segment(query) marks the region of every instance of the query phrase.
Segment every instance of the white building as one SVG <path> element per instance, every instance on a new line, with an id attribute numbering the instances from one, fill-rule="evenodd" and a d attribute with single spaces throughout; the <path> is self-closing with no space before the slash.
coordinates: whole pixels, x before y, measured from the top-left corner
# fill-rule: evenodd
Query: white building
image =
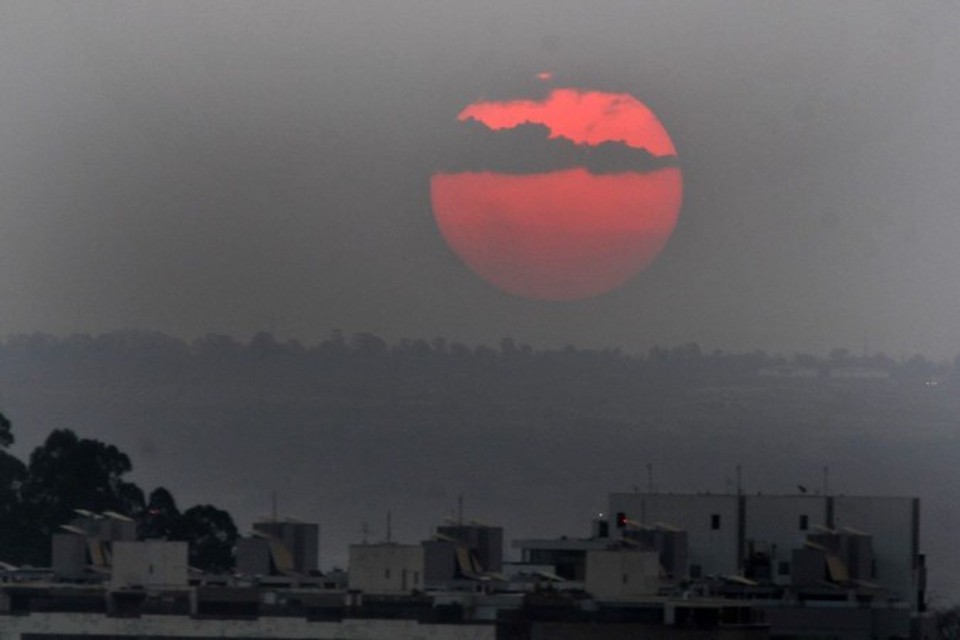
<path id="1" fill-rule="evenodd" d="M 659 553 L 655 551 L 643 551 L 626 549 L 606 550 L 593 549 L 586 552 L 586 565 L 585 590 L 598 600 L 605 601 L 629 600 L 640 597 L 656 596 L 660 581 L 660 560 Z"/>
<path id="2" fill-rule="evenodd" d="M 351 545 L 349 549 L 349 572 L 348 585 L 349 589 L 377 595 L 402 595 L 423 589 L 424 561 L 424 553 L 422 545 L 405 545 L 390 543 L 383 544 Z"/>
<path id="3" fill-rule="evenodd" d="M 149 540 L 140 542 L 118 541 L 113 543 L 112 550 L 111 587 L 116 588 L 135 587 L 185 587 L 188 582 L 187 562 L 188 554 L 188 544 L 184 542 Z"/>
<path id="4" fill-rule="evenodd" d="M 757 495 L 743 496 L 745 512 L 743 536 L 745 548 L 742 556 L 745 560 L 749 557 L 751 549 L 768 553 L 770 562 L 770 580 L 777 584 L 790 584 L 792 569 L 790 565 L 793 549 L 802 548 L 807 535 L 823 528 L 829 528 L 828 501 L 821 496 L 801 494 L 797 495 Z"/>
<path id="5" fill-rule="evenodd" d="M 907 497 L 877 497 L 837 496 L 830 498 L 833 527 L 868 533 L 873 536 L 873 548 L 876 564 L 872 581 L 889 589 L 916 609 L 922 606 L 926 581 L 924 559 L 919 550 L 920 526 L 920 499 Z"/>
<path id="6" fill-rule="evenodd" d="M 735 574 L 739 572 L 742 538 L 739 523 L 738 496 L 698 494 L 675 495 L 667 494 L 616 493 L 610 495 L 609 501 L 612 517 L 610 524 L 611 535 L 615 535 L 616 513 L 624 513 L 628 520 L 644 525 L 663 524 L 686 531 L 688 536 L 688 549 L 689 577 L 696 578 L 710 574 Z"/>
<path id="7" fill-rule="evenodd" d="M 615 533 L 616 514 L 623 513 L 628 520 L 648 525 L 663 523 L 685 530 L 688 535 L 688 574 L 692 579 L 712 575 L 730 576 L 742 575 L 751 552 L 764 553 L 770 560 L 770 579 L 777 584 L 790 584 L 792 551 L 804 547 L 807 536 L 821 531 L 844 530 L 871 536 L 874 557 L 870 580 L 917 609 L 921 608 L 925 580 L 922 556 L 919 551 L 919 499 L 908 497 L 785 495 L 614 493 L 609 496 L 610 529 Z"/>

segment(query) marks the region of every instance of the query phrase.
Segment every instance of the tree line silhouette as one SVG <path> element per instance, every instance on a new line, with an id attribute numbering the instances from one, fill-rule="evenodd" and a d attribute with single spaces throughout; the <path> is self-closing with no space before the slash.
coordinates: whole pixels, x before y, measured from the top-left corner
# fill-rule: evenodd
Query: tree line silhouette
<path id="1" fill-rule="evenodd" d="M 233 548 L 237 538 L 237 529 L 228 513 L 211 505 L 196 505 L 181 513 L 169 491 L 161 487 L 146 496 L 141 488 L 124 478 L 133 469 L 129 457 L 114 446 L 96 440 L 81 438 L 68 429 L 54 430 L 42 445 L 34 449 L 26 464 L 4 450 L 14 442 L 10 421 L 0 413 L 0 555 L 0 560 L 16 565 L 49 566 L 51 559 L 51 535 L 78 517 L 77 508 L 97 513 L 112 511 L 131 517 L 137 522 L 137 534 L 140 539 L 164 539 L 188 542 L 190 566 L 213 572 L 229 570 L 233 565 Z"/>
<path id="2" fill-rule="evenodd" d="M 656 346 L 645 353 L 628 353 L 619 348 L 587 349 L 570 346 L 538 349 L 505 337 L 496 347 L 467 345 L 442 339 L 402 339 L 391 344 L 373 333 L 363 332 L 348 336 L 337 330 L 318 344 L 307 346 L 296 340 L 279 341 L 271 333 L 259 332 L 245 342 L 213 333 L 190 343 L 158 332 L 116 331 L 96 336 L 77 334 L 62 338 L 40 333 L 13 335 L 0 344 L 0 375 L 11 374 L 14 381 L 27 382 L 32 374 L 78 384 L 110 377 L 133 384 L 171 378 L 205 382 L 225 373 L 233 382 L 282 387 L 296 378 L 310 389 L 361 393 L 367 387 L 421 386 L 444 387 L 456 386 L 457 381 L 490 378 L 547 382 L 585 380 L 609 382 L 625 376 L 657 386 L 680 380 L 690 382 L 751 378 L 781 366 L 812 369 L 821 377 L 838 368 L 856 368 L 887 372 L 894 380 L 907 381 L 951 380 L 960 377 L 960 355 L 953 362 L 934 362 L 919 355 L 896 359 L 881 353 L 858 356 L 841 347 L 824 356 L 799 353 L 791 355 L 769 354 L 761 350 L 744 353 L 704 350 L 695 342 L 668 348 Z"/>

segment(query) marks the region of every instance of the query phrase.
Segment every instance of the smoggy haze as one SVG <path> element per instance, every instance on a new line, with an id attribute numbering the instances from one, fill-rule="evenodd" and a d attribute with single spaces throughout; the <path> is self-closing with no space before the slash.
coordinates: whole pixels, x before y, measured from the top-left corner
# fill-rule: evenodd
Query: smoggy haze
<path id="1" fill-rule="evenodd" d="M 469 342 L 492 342 L 507 334 L 535 344 L 621 345 L 631 350 L 695 340 L 709 348 L 825 351 L 834 346 L 909 354 L 948 358 L 960 351 L 960 182 L 954 176 L 960 155 L 957 124 L 960 8 L 941 3 L 589 3 L 329 3 L 63 3 L 6 1 L 0 12 L 0 332 L 97 332 L 122 327 L 154 329 L 189 338 L 212 331 L 244 336 L 261 329 L 314 342 L 336 328 L 395 337 L 440 335 Z M 535 73 L 553 71 L 553 85 L 630 93 L 654 109 L 675 142 L 685 178 L 685 202 L 675 234 L 654 265 L 622 288 L 595 299 L 567 304 L 534 302 L 509 296 L 479 280 L 446 248 L 430 212 L 429 177 L 463 149 L 450 149 L 458 112 L 477 99 L 523 98 L 544 90 Z"/>

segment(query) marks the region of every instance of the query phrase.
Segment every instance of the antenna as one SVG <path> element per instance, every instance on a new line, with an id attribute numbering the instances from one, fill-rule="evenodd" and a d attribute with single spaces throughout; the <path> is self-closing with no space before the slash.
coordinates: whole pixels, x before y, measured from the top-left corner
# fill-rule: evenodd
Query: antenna
<path id="1" fill-rule="evenodd" d="M 742 495 L 743 491 L 742 478 L 742 466 L 739 462 L 736 466 L 736 483 L 737 495 Z"/>
<path id="2" fill-rule="evenodd" d="M 824 466 L 822 470 L 823 474 L 823 495 L 829 495 L 829 466 Z"/>
<path id="3" fill-rule="evenodd" d="M 387 543 L 392 542 L 392 524 L 391 511 L 388 509 L 386 519 L 386 539 Z"/>
<path id="4" fill-rule="evenodd" d="M 654 491 L 653 468 L 653 464 L 648 462 L 647 467 L 648 493 L 653 493 Z"/>
<path id="5" fill-rule="evenodd" d="M 271 521 L 276 523 L 278 519 L 277 508 L 277 493 L 275 489 L 271 493 Z"/>

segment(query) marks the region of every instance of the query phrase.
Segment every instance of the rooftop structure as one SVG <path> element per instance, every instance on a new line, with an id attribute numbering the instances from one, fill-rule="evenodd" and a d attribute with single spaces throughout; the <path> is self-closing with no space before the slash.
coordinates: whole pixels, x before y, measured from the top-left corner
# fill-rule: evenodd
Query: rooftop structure
<path id="1" fill-rule="evenodd" d="M 794 584 L 793 554 L 795 550 L 808 548 L 825 534 L 858 532 L 871 539 L 869 566 L 864 566 L 868 543 L 860 542 L 861 556 L 848 552 L 831 554 L 836 576 L 850 575 L 849 561 L 855 561 L 858 579 L 869 580 L 919 611 L 923 611 L 925 586 L 924 559 L 919 550 L 919 499 L 906 497 L 710 494 L 616 493 L 609 495 L 610 513 L 624 515 L 629 523 L 665 523 L 687 532 L 688 548 L 687 578 L 696 579 L 708 576 L 761 576 L 757 573 L 765 560 L 770 572 L 762 577 L 777 585 Z"/>
<path id="2" fill-rule="evenodd" d="M 315 569 L 318 525 L 289 520 L 255 524 L 253 535 L 237 543 L 237 571 L 231 574 L 206 574 L 186 566 L 187 543 L 126 540 L 136 533 L 134 522 L 119 515 L 84 514 L 54 537 L 53 570 L 0 569 L 0 627 L 15 640 L 45 633 L 121 637 L 178 636 L 187 627 L 195 637 L 352 637 L 362 639 L 433 637 L 525 640 L 532 637 L 617 638 L 644 632 L 660 637 L 695 638 L 690 629 L 708 629 L 725 638 L 826 635 L 846 640 L 875 637 L 921 637 L 924 603 L 924 562 L 919 550 L 919 500 L 914 498 L 795 495 L 613 493 L 610 494 L 610 518 L 594 520 L 591 537 L 515 540 L 523 561 L 503 563 L 501 527 L 459 522 L 438 527 L 433 538 L 418 544 L 379 543 L 350 546 L 348 574 L 323 576 Z"/>
<path id="3" fill-rule="evenodd" d="M 319 571 L 319 525 L 290 518 L 283 520 L 273 519 L 254 522 L 252 534 L 239 539 L 235 550 L 236 560 L 236 570 L 240 573 L 253 576 L 272 576 L 317 575 Z"/>
<path id="4" fill-rule="evenodd" d="M 349 549 L 349 588 L 369 594 L 384 595 L 408 595 L 424 588 L 424 548 L 420 545 L 404 545 L 392 543 L 377 544 L 351 545 Z"/>

